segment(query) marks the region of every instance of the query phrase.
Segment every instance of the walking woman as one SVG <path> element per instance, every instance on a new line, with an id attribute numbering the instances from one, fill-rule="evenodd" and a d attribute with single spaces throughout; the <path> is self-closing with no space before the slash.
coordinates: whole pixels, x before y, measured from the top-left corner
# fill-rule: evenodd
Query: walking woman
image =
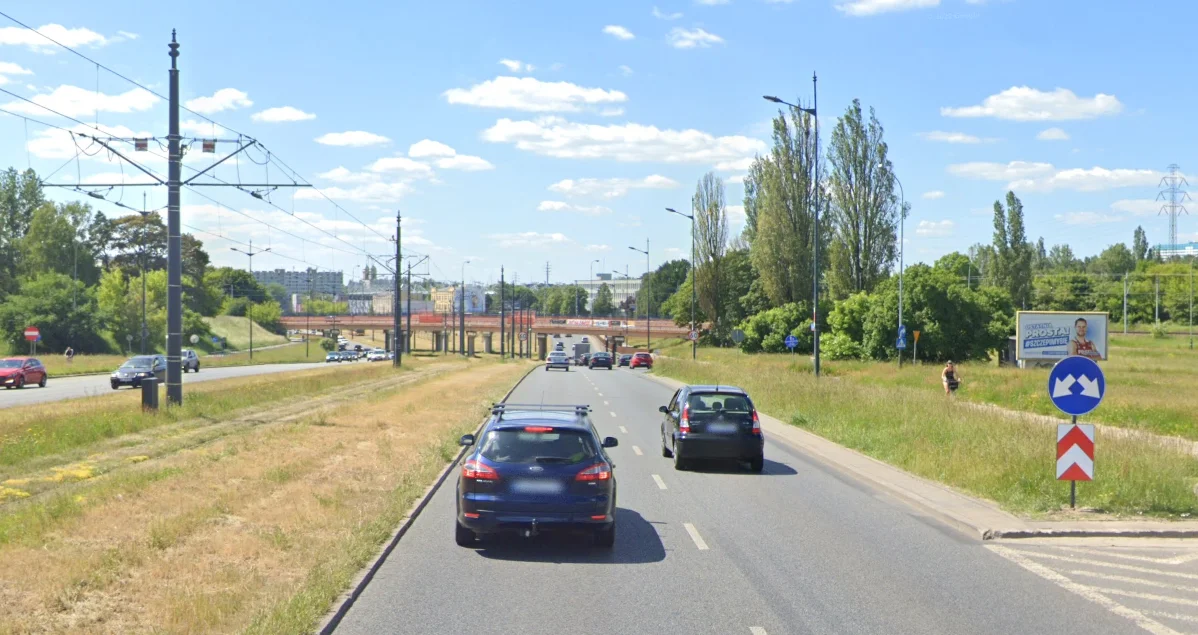
<path id="1" fill-rule="evenodd" d="M 951 360 L 948 360 L 942 372 L 942 383 L 944 387 L 946 395 L 950 395 L 958 389 L 960 383 L 961 377 Z"/>

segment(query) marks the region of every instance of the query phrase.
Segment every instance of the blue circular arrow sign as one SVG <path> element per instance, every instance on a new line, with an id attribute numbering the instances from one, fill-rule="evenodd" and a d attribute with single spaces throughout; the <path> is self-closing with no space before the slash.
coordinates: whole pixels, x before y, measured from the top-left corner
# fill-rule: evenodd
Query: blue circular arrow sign
<path id="1" fill-rule="evenodd" d="M 1100 403 L 1105 393 L 1105 378 L 1098 364 L 1089 358 L 1078 356 L 1071 356 L 1063 359 L 1055 365 L 1049 375 L 1048 384 L 1049 395 L 1055 406 L 1066 414 L 1076 416 L 1084 415 L 1094 410 Z"/>
<path id="2" fill-rule="evenodd" d="M 798 344 L 798 340 L 796 336 L 792 335 L 788 335 L 784 340 L 784 344 L 788 349 L 792 349 L 796 348 Z"/>

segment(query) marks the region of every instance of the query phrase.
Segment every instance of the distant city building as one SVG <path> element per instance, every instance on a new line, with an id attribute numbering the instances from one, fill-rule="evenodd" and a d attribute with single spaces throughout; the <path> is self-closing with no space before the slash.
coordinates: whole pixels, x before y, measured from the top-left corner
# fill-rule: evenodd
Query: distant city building
<path id="1" fill-rule="evenodd" d="M 575 280 L 574 284 L 586 290 L 587 294 L 587 303 L 585 308 L 589 311 L 602 285 L 607 284 L 612 293 L 613 306 L 618 308 L 622 303 L 626 303 L 630 306 L 635 306 L 635 298 L 641 287 L 642 280 L 638 278 L 623 278 L 613 279 L 612 274 L 601 273 L 593 280 Z"/>
<path id="2" fill-rule="evenodd" d="M 262 285 L 279 284 L 283 286 L 289 294 L 304 295 L 308 294 L 341 296 L 344 292 L 343 277 L 343 272 L 327 272 L 310 269 L 303 271 L 297 271 L 281 269 L 276 269 L 269 271 L 256 271 L 252 272 L 256 280 Z"/>
<path id="3" fill-rule="evenodd" d="M 1185 257 L 1198 256 L 1198 242 L 1191 242 L 1187 243 L 1172 245 L 1157 245 L 1155 249 L 1162 259 L 1167 259 L 1173 257 Z"/>

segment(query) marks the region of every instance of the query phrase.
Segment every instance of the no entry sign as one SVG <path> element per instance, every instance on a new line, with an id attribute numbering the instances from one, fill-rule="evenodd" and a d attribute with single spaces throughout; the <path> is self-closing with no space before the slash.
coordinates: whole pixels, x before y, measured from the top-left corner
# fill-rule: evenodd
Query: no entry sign
<path id="1" fill-rule="evenodd" d="M 1057 458 L 1057 479 L 1065 481 L 1089 481 L 1093 480 L 1094 464 L 1094 425 L 1076 424 L 1058 424 Z"/>
<path id="2" fill-rule="evenodd" d="M 39 329 L 35 326 L 28 326 L 24 331 L 24 335 L 26 340 L 31 341 L 36 341 L 40 339 L 40 333 Z"/>

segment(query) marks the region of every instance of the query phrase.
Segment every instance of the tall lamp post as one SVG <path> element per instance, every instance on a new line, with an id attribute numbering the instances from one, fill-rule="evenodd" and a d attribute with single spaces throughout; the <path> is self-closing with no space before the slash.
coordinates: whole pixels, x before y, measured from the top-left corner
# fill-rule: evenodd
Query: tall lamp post
<path id="1" fill-rule="evenodd" d="M 817 112 L 818 104 L 817 77 L 813 72 L 813 107 L 809 109 L 798 106 L 785 101 L 775 96 L 762 96 L 768 101 L 785 105 L 810 115 L 814 121 L 814 129 L 816 148 L 815 175 L 814 218 L 813 241 L 812 245 L 813 257 L 813 345 L 814 373 L 817 378 L 820 374 L 820 336 L 818 319 L 819 277 L 820 262 L 819 257 L 820 233 L 819 220 L 821 183 L 819 177 L 819 125 Z"/>
<path id="2" fill-rule="evenodd" d="M 461 355 L 466 356 L 467 354 L 465 343 L 465 323 L 466 301 L 465 296 L 466 292 L 464 280 L 464 272 L 465 266 L 471 262 L 468 258 L 462 262 L 461 283 L 461 291 L 460 295 L 461 299 L 460 319 L 459 342 L 459 351 Z"/>
<path id="3" fill-rule="evenodd" d="M 248 248 L 244 250 L 234 247 L 231 250 L 247 255 L 249 259 L 249 272 L 253 277 L 252 260 L 255 255 L 271 251 L 270 247 L 256 251 L 253 250 L 251 238 L 248 244 Z M 253 360 L 253 342 L 252 338 L 253 330 L 252 309 L 253 299 L 247 297 L 247 320 L 249 324 L 249 359 Z"/>
<path id="4" fill-rule="evenodd" d="M 629 249 L 646 255 L 646 325 L 647 347 L 649 353 L 652 354 L 651 341 L 651 278 L 649 248 L 649 240 L 647 237 L 645 250 L 630 246 Z"/>
<path id="5" fill-rule="evenodd" d="M 901 331 L 903 324 L 903 282 L 904 266 L 903 253 L 904 249 L 905 207 L 905 193 L 902 185 L 898 177 L 891 173 L 891 176 L 899 186 L 900 190 L 900 255 L 898 303 L 898 326 Z M 898 351 L 899 363 L 900 369 L 902 366 L 902 350 Z M 880 163 L 879 168 L 883 167 Z"/>
<path id="6" fill-rule="evenodd" d="M 692 255 L 690 266 L 692 293 L 690 328 L 692 332 L 698 331 L 695 319 L 696 307 L 696 292 L 697 280 L 695 267 L 696 255 L 696 237 L 695 216 L 692 214 L 689 215 L 667 207 L 666 211 L 682 216 L 691 220 L 692 228 Z M 697 359 L 697 339 L 692 339 L 692 360 Z"/>
<path id="7" fill-rule="evenodd" d="M 588 283 L 589 288 L 588 291 L 588 302 L 592 320 L 593 318 L 593 307 L 594 301 L 592 298 L 594 294 L 594 276 L 593 267 L 595 263 L 600 263 L 600 260 L 596 259 L 590 262 L 590 265 Z"/>

